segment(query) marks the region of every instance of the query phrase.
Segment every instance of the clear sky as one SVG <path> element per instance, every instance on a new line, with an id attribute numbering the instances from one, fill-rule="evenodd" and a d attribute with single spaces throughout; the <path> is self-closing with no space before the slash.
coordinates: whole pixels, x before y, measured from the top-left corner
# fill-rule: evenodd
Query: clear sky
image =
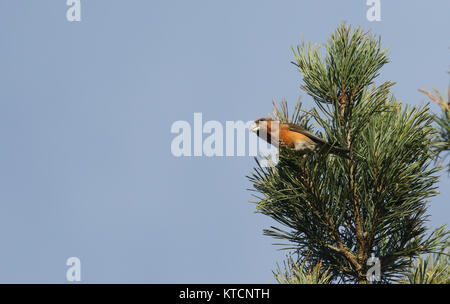
<path id="1" fill-rule="evenodd" d="M 416 89 L 437 87 L 443 92 L 448 86 L 450 1 L 381 1 L 381 22 L 368 22 L 366 0 L 340 1 L 215 1 L 81 0 L 81 22 L 67 22 L 65 0 L 0 0 L 0 282 L 66 282 L 66 258 L 79 257 L 82 264 L 82 283 L 273 283 L 272 271 L 284 256 L 261 231 L 273 221 L 254 212 L 246 176 L 252 169 L 255 161 L 250 157 L 173 157 L 169 146 L 175 135 L 170 133 L 172 122 L 179 120 L 193 121 L 193 112 L 202 112 L 204 120 L 252 120 L 271 112 L 271 101 L 285 97 L 292 107 L 301 95 L 307 107 L 313 104 L 299 88 L 301 76 L 290 62 L 293 58 L 290 47 L 299 43 L 302 36 L 309 41 L 323 43 L 343 20 L 381 35 L 383 46 L 390 47 L 391 62 L 383 68 L 380 80 L 387 79 L 398 82 L 393 91 L 404 103 L 423 104 L 427 98 Z M 449 222 L 450 179 L 444 172 L 440 186 L 441 194 L 431 200 L 429 225 L 433 227 Z"/>

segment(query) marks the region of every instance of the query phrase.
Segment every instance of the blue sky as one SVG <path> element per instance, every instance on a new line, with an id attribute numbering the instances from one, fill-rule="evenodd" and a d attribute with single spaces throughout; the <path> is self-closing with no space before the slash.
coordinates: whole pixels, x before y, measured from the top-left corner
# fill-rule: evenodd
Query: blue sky
<path id="1" fill-rule="evenodd" d="M 292 107 L 300 95 L 308 107 L 313 103 L 299 88 L 301 76 L 290 62 L 293 58 L 290 47 L 299 43 L 302 37 L 309 41 L 322 43 L 343 20 L 381 35 L 383 46 L 390 47 L 391 62 L 383 68 L 379 82 L 387 78 L 398 83 L 393 89 L 395 96 L 407 104 L 424 104 L 427 98 L 416 89 L 436 87 L 444 91 L 448 84 L 450 9 L 450 1 L 381 1 L 381 22 L 370 22 L 366 19 L 367 1 L 209 1 L 81 0 L 81 22 L 67 22 L 65 1 L 0 0 L 0 241 L 0 282 L 66 283 L 66 259 L 73 256 L 81 258 L 83 283 L 265 283 L 274 281 L 271 272 L 284 256 L 261 231 L 273 221 L 254 212 L 246 176 L 255 164 L 251 157 L 174 157 L 170 152 L 172 122 L 179 120 L 193 121 L 193 112 L 202 112 L 204 121 L 251 120 L 266 115 L 271 109 L 271 101 L 286 98 Z M 435 227 L 448 222 L 450 189 L 448 176 L 443 173 L 439 196 L 431 200 L 429 226 Z"/>

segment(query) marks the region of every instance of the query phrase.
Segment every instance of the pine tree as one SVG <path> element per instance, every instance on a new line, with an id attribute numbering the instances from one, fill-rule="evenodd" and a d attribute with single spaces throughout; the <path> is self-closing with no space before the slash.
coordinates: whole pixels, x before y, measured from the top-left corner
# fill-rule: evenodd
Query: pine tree
<path id="1" fill-rule="evenodd" d="M 405 284 L 450 284 L 450 270 L 448 266 L 450 265 L 450 250 L 445 251 L 447 252 L 442 252 L 430 254 L 425 258 L 421 256 L 418 257 L 408 271 L 403 277 L 398 280 L 398 283 Z"/>
<path id="2" fill-rule="evenodd" d="M 426 203 L 429 198 L 436 194 L 437 168 L 432 166 L 434 153 L 430 143 L 436 131 L 431 125 L 433 117 L 428 113 L 428 107 L 407 107 L 398 102 L 389 90 L 394 83 L 387 81 L 376 86 L 374 82 L 384 64 L 388 63 L 387 51 L 381 48 L 381 40 L 370 33 L 342 24 L 331 36 L 324 46 L 325 52 L 317 45 L 303 43 L 293 50 L 295 59 L 294 63 L 303 76 L 302 88 L 314 101 L 316 105 L 307 111 L 298 103 L 291 117 L 288 112 L 286 103 L 282 104 L 281 111 L 275 110 L 273 115 L 280 121 L 298 124 L 330 142 L 350 150 L 348 159 L 326 153 L 313 153 L 304 157 L 286 147 L 280 146 L 279 161 L 275 167 L 263 167 L 258 164 L 248 177 L 255 191 L 257 211 L 276 220 L 282 227 L 273 226 L 263 231 L 266 235 L 282 240 L 283 249 L 294 250 L 299 257 L 296 263 L 289 261 L 285 272 L 278 268 L 278 281 L 292 278 L 292 272 L 309 273 L 319 267 L 321 271 L 314 277 L 327 278 L 332 282 L 346 282 L 367 283 L 368 261 L 371 256 L 379 258 L 382 282 L 392 282 L 407 272 L 413 258 L 428 252 L 436 251 L 449 236 L 444 226 L 429 234 L 426 225 Z"/>
<path id="3" fill-rule="evenodd" d="M 435 115 L 435 120 L 438 125 L 439 129 L 439 133 L 438 137 L 435 141 L 434 145 L 438 153 L 445 153 L 450 151 L 450 85 L 447 93 L 447 102 L 442 95 L 439 91 L 440 90 L 434 89 L 435 95 L 424 89 L 418 90 L 426 95 L 440 106 L 442 111 L 441 117 Z M 448 170 L 450 173 L 450 162 L 448 165 Z M 445 157 L 449 155 L 448 154 L 443 156 Z"/>

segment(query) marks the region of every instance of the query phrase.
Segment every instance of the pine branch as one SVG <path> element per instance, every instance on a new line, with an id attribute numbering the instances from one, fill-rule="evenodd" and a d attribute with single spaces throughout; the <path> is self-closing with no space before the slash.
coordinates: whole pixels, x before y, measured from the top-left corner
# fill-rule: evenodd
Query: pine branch
<path id="1" fill-rule="evenodd" d="M 315 106 L 305 111 L 299 102 L 290 117 L 287 104 L 284 100 L 279 108 L 275 104 L 273 117 L 281 121 L 297 124 L 327 140 L 349 150 L 348 159 L 325 153 L 313 153 L 304 157 L 285 147 L 280 147 L 279 162 L 275 168 L 262 168 L 258 165 L 248 178 L 252 182 L 254 191 L 258 193 L 256 204 L 258 212 L 271 217 L 281 225 L 264 230 L 264 234 L 284 241 L 284 249 L 297 251 L 300 256 L 307 257 L 310 265 L 320 264 L 330 272 L 332 281 L 367 283 L 367 260 L 372 254 L 380 258 L 384 282 L 391 282 L 409 268 L 412 258 L 436 248 L 436 234 L 427 237 L 426 219 L 426 201 L 435 194 L 438 168 L 431 166 L 435 155 L 431 143 L 437 132 L 431 125 L 433 120 L 427 106 L 419 108 L 403 106 L 389 91 L 394 83 L 387 81 L 378 86 L 373 83 L 382 66 L 388 62 L 385 49 L 381 49 L 380 40 L 370 34 L 343 24 L 333 33 L 325 46 L 326 53 L 322 56 L 319 46 L 303 43 L 294 50 L 295 65 L 303 75 L 302 89 L 315 100 Z"/>

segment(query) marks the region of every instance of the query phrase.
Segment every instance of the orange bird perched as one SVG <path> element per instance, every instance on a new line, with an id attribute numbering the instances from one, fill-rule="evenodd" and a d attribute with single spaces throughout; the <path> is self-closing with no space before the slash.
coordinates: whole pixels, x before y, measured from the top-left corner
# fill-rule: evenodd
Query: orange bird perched
<path id="1" fill-rule="evenodd" d="M 269 118 L 259 118 L 250 127 L 250 131 L 254 132 L 259 136 L 271 144 L 277 147 L 280 142 L 285 145 L 295 150 L 300 152 L 301 155 L 320 150 L 348 158 L 348 150 L 331 144 L 320 138 L 298 125 L 290 123 L 281 123 Z M 276 138 L 280 141 L 278 142 Z"/>

